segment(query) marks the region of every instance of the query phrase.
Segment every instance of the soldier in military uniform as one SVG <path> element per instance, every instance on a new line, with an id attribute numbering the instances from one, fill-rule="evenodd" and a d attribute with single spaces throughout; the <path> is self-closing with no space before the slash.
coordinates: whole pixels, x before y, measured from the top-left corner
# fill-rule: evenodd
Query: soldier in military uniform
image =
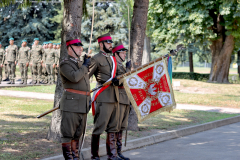
<path id="1" fill-rule="evenodd" d="M 27 45 L 27 41 L 26 40 L 22 40 L 22 47 L 19 49 L 18 60 L 19 69 L 21 74 L 21 80 L 22 80 L 21 84 L 27 84 L 28 74 L 27 76 L 29 62 L 30 54 L 30 49 Z"/>
<path id="2" fill-rule="evenodd" d="M 48 75 L 47 70 L 45 64 L 45 57 L 47 53 L 48 55 L 48 49 L 49 51 L 48 47 L 48 43 L 50 42 L 44 42 L 43 47 L 44 51 L 42 67 L 42 83 L 47 84 L 48 82 Z"/>
<path id="3" fill-rule="evenodd" d="M 63 156 L 67 160 L 73 159 L 75 160 L 79 159 L 78 151 L 79 149 L 79 138 L 82 136 L 86 126 L 86 122 L 87 114 L 89 110 L 90 92 L 90 86 L 88 74 L 88 70 L 90 63 L 90 58 L 85 58 L 83 63 L 79 61 L 79 57 L 83 49 L 81 41 L 79 39 L 75 39 L 66 42 L 68 54 L 68 57 L 60 62 L 60 75 L 62 80 L 64 91 L 60 101 L 60 109 L 62 113 L 61 127 L 61 131 L 62 137 L 61 136 Z"/>
<path id="4" fill-rule="evenodd" d="M 0 41 L 0 83 L 1 85 L 2 77 L 2 69 L 3 65 L 4 55 L 5 52 L 3 48 L 2 49 L 2 45 Z"/>
<path id="5" fill-rule="evenodd" d="M 5 74 L 5 79 L 2 81 L 9 81 L 9 75 L 8 66 L 8 62 L 6 60 L 7 52 L 7 48 L 9 47 L 5 47 L 5 53 L 3 59 L 4 68 Z"/>
<path id="6" fill-rule="evenodd" d="M 42 60 L 44 53 L 44 51 L 41 45 L 39 45 L 39 38 L 35 38 L 34 40 L 34 44 L 32 48 L 31 55 L 32 64 L 33 74 L 33 84 L 40 84 L 42 71 L 42 66 L 43 60 Z"/>
<path id="7" fill-rule="evenodd" d="M 48 84 L 53 84 L 54 82 L 54 69 L 56 65 L 57 61 L 57 54 L 55 49 L 53 49 L 53 45 L 52 42 L 49 42 L 49 48 L 47 53 L 45 53 L 44 62 L 45 60 L 45 65 L 48 75 Z"/>
<path id="8" fill-rule="evenodd" d="M 112 39 L 109 33 L 98 37 L 98 41 L 100 48 L 100 52 L 91 58 L 91 64 L 89 70 L 89 78 L 94 74 L 98 83 L 98 84 L 102 84 L 112 78 L 113 83 L 104 90 L 99 95 L 96 99 L 96 107 L 94 119 L 94 128 L 92 133 L 91 146 L 91 151 L 92 155 L 91 159 L 96 160 L 100 160 L 98 152 L 99 150 L 99 145 L 100 135 L 105 131 L 107 132 L 106 147 L 107 151 L 108 159 L 114 160 L 118 160 L 116 148 L 116 140 L 115 133 L 118 132 L 119 111 L 118 102 L 119 93 L 118 92 L 118 86 L 114 85 L 119 83 L 116 77 L 113 78 L 112 76 L 116 76 L 111 74 L 113 69 L 116 64 L 112 60 L 110 56 L 112 49 Z M 94 110 L 94 105 L 93 108 Z"/>
<path id="9" fill-rule="evenodd" d="M 10 45 L 8 47 L 8 53 L 6 57 L 6 61 L 8 62 L 8 68 L 10 80 L 11 81 L 7 84 L 15 84 L 15 73 L 14 75 L 15 69 L 15 65 L 17 64 L 18 48 L 15 44 L 14 46 L 14 40 L 15 39 L 11 38 L 9 40 Z"/>
<path id="10" fill-rule="evenodd" d="M 123 84 L 120 84 L 118 88 L 119 90 L 119 105 L 120 109 L 119 120 L 119 129 L 118 127 L 119 132 L 116 133 L 116 137 L 117 141 L 116 143 L 117 147 L 117 152 L 119 157 L 125 160 L 129 160 L 129 158 L 123 156 L 122 153 L 122 135 L 123 131 L 127 129 L 128 124 L 128 120 L 130 108 L 130 102 L 128 98 L 125 90 L 123 86 Z M 130 61 L 126 63 L 126 67 L 122 64 L 125 60 L 126 56 L 126 52 L 127 50 L 123 45 L 121 42 L 114 47 L 112 51 L 117 61 L 118 65 L 117 72 L 117 76 L 122 75 L 131 70 L 131 61 Z"/>

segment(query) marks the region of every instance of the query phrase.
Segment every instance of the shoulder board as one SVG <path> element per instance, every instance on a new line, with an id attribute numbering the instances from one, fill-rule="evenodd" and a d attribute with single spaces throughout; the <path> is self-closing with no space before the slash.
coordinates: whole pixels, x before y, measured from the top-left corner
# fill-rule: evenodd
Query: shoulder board
<path id="1" fill-rule="evenodd" d="M 69 63 L 69 60 L 67 59 L 63 59 L 62 61 L 61 59 L 60 66 L 65 63 Z"/>

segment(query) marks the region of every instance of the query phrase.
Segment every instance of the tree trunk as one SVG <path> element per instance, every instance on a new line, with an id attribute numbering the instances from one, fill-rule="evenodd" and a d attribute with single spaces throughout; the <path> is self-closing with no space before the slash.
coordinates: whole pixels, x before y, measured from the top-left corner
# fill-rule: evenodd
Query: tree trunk
<path id="1" fill-rule="evenodd" d="M 146 28 L 147 20 L 147 16 L 148 10 L 149 0 L 135 0 L 134 3 L 133 14 L 131 28 L 131 38 L 130 36 L 131 42 L 130 47 L 131 59 L 133 64 L 133 68 L 136 68 L 142 65 L 142 60 L 144 41 Z M 133 108 L 131 108 L 128 124 L 128 129 L 133 130 L 138 130 L 138 126 L 137 123 L 138 121 L 137 116 Z"/>
<path id="2" fill-rule="evenodd" d="M 194 72 L 193 61 L 193 53 L 192 52 L 188 52 L 189 56 L 189 62 L 190 72 Z"/>
<path id="3" fill-rule="evenodd" d="M 237 56 L 238 54 L 237 59 L 238 71 L 239 77 L 240 79 L 240 51 L 238 51 Z"/>
<path id="4" fill-rule="evenodd" d="M 142 60 L 142 65 L 143 65 L 151 61 L 151 54 L 150 56 L 151 52 L 150 38 L 146 36 L 145 37 L 144 42 L 144 46 Z"/>
<path id="5" fill-rule="evenodd" d="M 80 40 L 81 32 L 82 11 L 83 0 L 64 0 L 64 10 L 62 30 L 61 37 L 61 43 L 60 60 L 67 56 L 67 52 L 66 43 L 67 40 L 75 39 L 79 38 Z M 60 129 L 61 115 L 61 111 L 58 109 L 52 113 L 52 118 L 47 136 L 47 139 L 50 140 L 59 141 L 60 143 L 61 137 Z M 58 74 L 57 82 L 54 99 L 54 106 L 52 107 L 59 107 L 59 105 L 60 99 L 63 93 L 63 88 L 60 76 L 60 74 Z"/>
<path id="6" fill-rule="evenodd" d="M 212 54 L 212 63 L 210 76 L 209 78 L 209 82 L 225 83 L 229 83 L 228 76 L 229 76 L 229 72 L 231 56 L 232 53 L 234 48 L 234 37 L 232 35 L 226 36 L 225 41 L 224 42 L 222 37 L 212 42 L 211 48 Z"/>

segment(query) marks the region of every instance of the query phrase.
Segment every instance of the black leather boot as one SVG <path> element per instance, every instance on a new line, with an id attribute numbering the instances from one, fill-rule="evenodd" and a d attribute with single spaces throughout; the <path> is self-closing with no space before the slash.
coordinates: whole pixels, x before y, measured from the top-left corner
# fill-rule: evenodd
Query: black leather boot
<path id="1" fill-rule="evenodd" d="M 116 141 L 115 133 L 109 133 L 111 132 L 107 133 L 106 147 L 108 158 L 108 160 L 122 160 L 117 157 Z"/>
<path id="2" fill-rule="evenodd" d="M 100 160 L 99 153 L 98 155 L 99 151 L 99 145 L 100 135 L 96 135 L 92 134 L 91 145 L 91 151 L 92 157 L 91 155 L 91 160 Z"/>
<path id="3" fill-rule="evenodd" d="M 72 160 L 73 159 L 71 151 L 71 142 L 66 142 L 68 143 L 62 143 L 62 147 L 63 155 L 65 159 L 66 160 Z"/>
<path id="4" fill-rule="evenodd" d="M 128 158 L 123 156 L 122 153 L 122 131 L 116 133 L 116 137 L 117 141 L 116 140 L 117 149 L 117 153 L 120 158 L 126 160 L 131 160 Z"/>
<path id="5" fill-rule="evenodd" d="M 79 152 L 78 154 L 79 148 L 79 140 L 72 140 L 71 143 L 71 147 L 73 160 L 79 160 Z"/>

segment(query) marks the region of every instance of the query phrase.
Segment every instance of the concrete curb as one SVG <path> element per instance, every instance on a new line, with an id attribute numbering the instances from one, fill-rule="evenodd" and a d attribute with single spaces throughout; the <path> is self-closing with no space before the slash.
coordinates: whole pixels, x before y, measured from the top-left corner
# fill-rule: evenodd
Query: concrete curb
<path id="1" fill-rule="evenodd" d="M 208 130 L 227 125 L 234 123 L 240 122 L 240 116 L 236 116 L 234 117 L 228 118 L 207 123 L 193 126 L 180 129 L 176 130 L 169 131 L 162 133 L 149 136 L 141 138 L 128 141 L 126 148 L 124 145 L 122 150 L 125 151 L 134 149 L 145 146 L 150 145 L 164 141 L 189 135 Z M 89 160 L 91 156 L 91 148 L 86 148 L 82 150 L 82 155 L 83 153 L 84 160 Z M 99 146 L 99 155 L 101 156 L 105 156 L 106 154 L 106 146 L 107 145 L 103 144 Z M 58 155 L 58 156 L 51 157 L 43 159 L 44 160 L 64 160 L 63 156 L 62 155 Z"/>

